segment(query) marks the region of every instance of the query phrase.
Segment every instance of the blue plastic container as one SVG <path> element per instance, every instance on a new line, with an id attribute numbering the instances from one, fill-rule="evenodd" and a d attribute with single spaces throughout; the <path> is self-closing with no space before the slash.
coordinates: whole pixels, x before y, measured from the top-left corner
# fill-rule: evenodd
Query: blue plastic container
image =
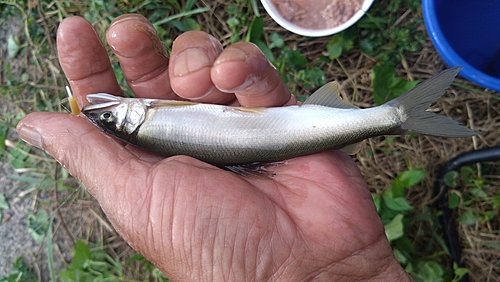
<path id="1" fill-rule="evenodd" d="M 424 20 L 429 35 L 438 53 L 448 67 L 462 66 L 461 76 L 483 87 L 500 92 L 500 0 L 423 0 L 422 4 Z"/>

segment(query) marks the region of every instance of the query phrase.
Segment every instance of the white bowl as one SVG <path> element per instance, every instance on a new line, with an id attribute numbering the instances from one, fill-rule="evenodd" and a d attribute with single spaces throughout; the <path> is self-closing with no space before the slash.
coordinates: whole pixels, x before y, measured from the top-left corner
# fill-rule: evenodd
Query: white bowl
<path id="1" fill-rule="evenodd" d="M 326 36 L 338 33 L 346 29 L 351 26 L 355 23 L 365 14 L 372 4 L 374 0 L 365 0 L 362 5 L 360 10 L 357 11 L 353 16 L 343 23 L 337 26 L 331 28 L 323 29 L 312 29 L 304 28 L 292 23 L 284 18 L 279 12 L 276 6 L 272 2 L 272 0 L 260 0 L 267 12 L 279 25 L 288 30 L 294 33 L 305 36 L 312 37 L 319 37 Z"/>

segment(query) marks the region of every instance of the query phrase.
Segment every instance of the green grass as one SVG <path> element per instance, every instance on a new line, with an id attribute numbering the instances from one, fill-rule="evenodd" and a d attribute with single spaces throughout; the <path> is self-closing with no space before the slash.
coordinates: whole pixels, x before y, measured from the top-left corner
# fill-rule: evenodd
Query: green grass
<path id="1" fill-rule="evenodd" d="M 449 209 L 461 209 L 461 213 L 458 219 L 463 224 L 467 226 L 473 226 L 477 224 L 487 224 L 492 222 L 498 218 L 498 210 L 500 206 L 500 192 L 495 187 L 494 178 L 490 178 L 498 173 L 495 166 L 481 164 L 483 165 L 465 166 L 460 168 L 460 171 L 451 171 L 446 176 L 446 185 L 453 189 L 449 196 Z M 467 187 L 467 189 L 462 191 L 458 189 L 461 187 Z M 486 177 L 488 174 L 490 177 Z"/>
<path id="2" fill-rule="evenodd" d="M 8 201 L 18 189 L 23 189 L 25 197 L 32 197 L 39 193 L 55 193 L 55 197 L 47 202 L 37 201 L 39 211 L 28 216 L 29 231 L 38 243 L 51 240 L 53 231 L 52 223 L 59 206 L 82 196 L 77 182 L 56 162 L 37 150 L 15 139 L 13 132 L 15 126 L 26 113 L 34 111 L 67 111 L 64 77 L 55 57 L 54 36 L 58 22 L 70 15 L 81 15 L 91 22 L 102 36 L 106 28 L 115 17 L 130 12 L 143 14 L 154 24 L 166 47 L 170 47 L 176 35 L 184 31 L 201 29 L 199 21 L 204 14 L 212 12 L 202 2 L 190 0 L 140 1 L 136 0 L 122 1 L 44 1 L 0 1 L 1 21 L 6 21 L 10 17 L 22 18 L 23 30 L 21 35 L 8 39 L 9 55 L 15 60 L 24 62 L 16 73 L 12 73 L 12 63 L 4 64 L 3 83 L 0 87 L 1 98 L 10 105 L 9 110 L 0 117 L 0 146 L 1 160 L 8 163 L 21 174 L 12 177 L 18 184 L 10 194 L 0 194 L 0 214 L 9 207 Z M 216 9 L 224 16 L 223 21 L 228 30 L 227 44 L 242 41 L 254 42 L 276 67 L 282 78 L 290 88 L 306 90 L 297 94 L 306 94 L 325 83 L 328 73 L 325 67 L 354 52 L 360 52 L 373 59 L 372 78 L 373 99 L 378 104 L 405 92 L 416 84 L 395 76 L 396 65 L 405 60 L 406 55 L 420 50 L 426 39 L 421 31 L 420 1 L 385 0 L 376 2 L 365 17 L 353 27 L 318 44 L 325 50 L 313 59 L 304 51 L 309 44 L 317 44 L 312 38 L 288 39 L 283 31 L 267 30 L 256 0 L 233 0 Z M 427 174 L 424 168 L 404 170 L 383 193 L 373 195 L 377 208 L 386 228 L 386 233 L 398 260 L 417 281 L 458 281 L 467 270 L 450 267 L 447 250 L 439 232 L 436 212 L 426 207 L 416 214 L 415 209 L 405 198 L 409 188 L 421 182 Z M 124 258 L 106 246 L 106 238 L 90 242 L 88 237 L 75 243 L 73 259 L 64 270 L 56 270 L 49 260 L 51 274 L 63 281 L 78 281 L 90 279 L 144 281 L 142 280 L 168 281 L 164 275 L 139 254 Z M 453 191 L 450 196 L 450 207 L 461 212 L 459 221 L 467 225 L 488 223 L 496 217 L 500 202 L 500 194 L 487 190 L 490 184 L 475 167 L 467 167 L 449 177 L 451 187 L 468 186 L 464 192 Z M 21 260 L 17 260 L 13 266 L 14 270 L 9 276 L 0 278 L 0 281 L 36 281 L 36 274 Z M 410 224 L 417 222 L 421 225 L 418 236 L 426 236 L 429 241 L 426 247 L 417 249 L 414 243 L 415 235 L 410 232 Z M 112 57 L 113 66 L 119 81 L 130 94 L 116 59 Z M 56 197 L 58 193 L 64 195 L 63 201 Z M 303 101 L 308 95 L 303 95 L 298 98 Z M 386 149 L 388 154 L 396 154 L 390 149 Z M 387 138 L 387 144 L 394 139 Z M 49 257 L 53 255 L 48 247 Z"/>
<path id="3" fill-rule="evenodd" d="M 445 243 L 438 233 L 432 227 L 438 225 L 437 216 L 427 207 L 418 215 L 413 214 L 414 207 L 405 199 L 405 190 L 421 182 L 428 173 L 424 170 L 408 170 L 399 174 L 394 180 L 391 188 L 387 190 L 381 195 L 374 195 L 374 200 L 379 214 L 384 224 L 386 235 L 393 248 L 393 251 L 397 259 L 407 272 L 411 274 L 415 281 L 459 281 L 467 273 L 467 269 L 461 268 L 446 269 L 443 265 L 449 253 Z M 429 238 L 428 248 L 427 252 L 428 256 L 422 257 L 422 252 L 415 247 L 409 233 L 405 233 L 409 228 L 410 223 L 415 224 L 416 221 L 428 226 L 419 230 L 419 236 L 423 236 Z M 434 244 L 439 245 L 443 251 L 437 251 L 432 249 Z"/>

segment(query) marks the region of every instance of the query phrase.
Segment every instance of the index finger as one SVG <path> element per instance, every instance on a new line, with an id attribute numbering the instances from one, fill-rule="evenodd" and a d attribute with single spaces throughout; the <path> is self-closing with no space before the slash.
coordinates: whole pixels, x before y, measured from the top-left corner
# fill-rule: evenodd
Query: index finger
<path id="1" fill-rule="evenodd" d="M 57 37 L 57 45 L 60 64 L 72 89 L 73 95 L 80 106 L 87 104 L 86 98 L 86 94 L 102 92 L 118 95 L 122 95 L 122 92 L 117 82 L 106 51 L 94 29 L 86 20 L 80 17 L 71 17 L 63 20 L 58 28 Z"/>
<path id="2" fill-rule="evenodd" d="M 173 91 L 170 85 L 169 72 L 168 74 L 169 61 L 167 57 L 167 52 L 156 31 L 151 23 L 144 17 L 138 14 L 127 14 L 118 17 L 111 23 L 106 35 L 107 42 L 117 57 L 119 61 L 128 85 L 137 97 L 142 97 L 162 99 L 178 99 L 178 97 Z"/>

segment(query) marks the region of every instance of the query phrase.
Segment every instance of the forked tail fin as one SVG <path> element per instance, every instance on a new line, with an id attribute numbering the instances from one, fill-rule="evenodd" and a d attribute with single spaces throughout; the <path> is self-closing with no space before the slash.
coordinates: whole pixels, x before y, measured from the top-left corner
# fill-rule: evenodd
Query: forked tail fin
<path id="1" fill-rule="evenodd" d="M 414 132 L 420 134 L 447 137 L 471 137 L 479 134 L 479 133 L 459 124 L 458 122 L 448 117 L 431 113 L 426 111 L 428 107 L 444 93 L 462 67 L 455 67 L 446 70 L 417 85 L 416 87 L 399 97 L 386 103 L 389 106 L 397 107 L 403 110 L 406 120 L 401 126 L 402 131 L 407 132 Z"/>

